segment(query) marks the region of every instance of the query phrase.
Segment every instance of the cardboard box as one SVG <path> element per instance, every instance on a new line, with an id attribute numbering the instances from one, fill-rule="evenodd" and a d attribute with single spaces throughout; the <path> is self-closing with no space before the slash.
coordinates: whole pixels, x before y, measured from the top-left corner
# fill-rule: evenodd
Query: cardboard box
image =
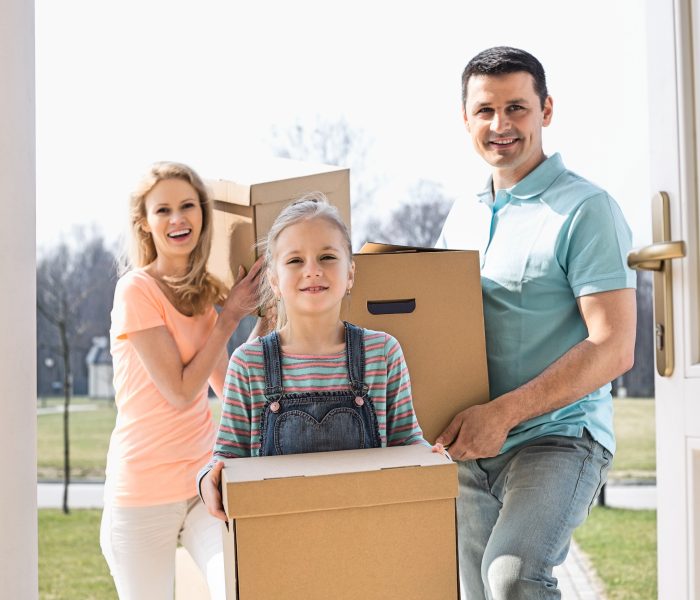
<path id="1" fill-rule="evenodd" d="M 223 503 L 230 520 L 224 543 L 228 600 L 424 600 L 429 599 L 458 600 L 458 586 L 455 500 L 458 493 L 457 465 L 422 445 L 227 460 L 223 474 Z"/>
<path id="2" fill-rule="evenodd" d="M 228 287 L 232 284 L 241 263 L 247 270 L 256 259 L 255 244 L 266 236 L 274 220 L 287 204 L 305 193 L 319 190 L 326 195 L 330 203 L 337 207 L 345 223 L 350 227 L 349 169 L 277 158 L 246 165 L 242 164 L 228 176 L 216 179 L 207 179 L 206 183 L 212 194 L 214 213 L 212 250 L 208 265 L 209 271 L 220 278 Z"/>
<path id="3" fill-rule="evenodd" d="M 455 251 L 373 244 L 366 244 L 354 258 L 356 265 L 355 281 L 349 302 L 345 303 L 342 318 L 365 328 L 386 332 L 396 337 L 402 347 L 410 374 L 415 411 L 426 439 L 432 443 L 458 412 L 470 406 L 488 401 L 489 395 L 478 251 Z"/>

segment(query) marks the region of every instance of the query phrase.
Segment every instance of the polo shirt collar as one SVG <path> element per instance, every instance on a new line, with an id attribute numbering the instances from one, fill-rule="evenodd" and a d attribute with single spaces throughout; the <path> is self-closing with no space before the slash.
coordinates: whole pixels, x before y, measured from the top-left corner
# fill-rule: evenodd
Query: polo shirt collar
<path id="1" fill-rule="evenodd" d="M 509 196 L 517 198 L 521 200 L 526 200 L 538 197 L 565 171 L 565 167 L 559 153 L 555 153 L 549 157 L 539 165 L 524 178 L 514 186 L 506 190 Z M 478 200 L 492 207 L 494 203 L 493 190 L 493 178 L 490 176 L 484 189 L 477 194 Z"/>

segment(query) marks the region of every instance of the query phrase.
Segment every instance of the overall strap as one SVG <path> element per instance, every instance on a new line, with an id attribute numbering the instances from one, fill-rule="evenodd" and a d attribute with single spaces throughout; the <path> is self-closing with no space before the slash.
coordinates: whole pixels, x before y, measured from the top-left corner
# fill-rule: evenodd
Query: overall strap
<path id="1" fill-rule="evenodd" d="M 279 337 L 277 331 L 274 331 L 269 334 L 261 338 L 263 350 L 263 357 L 265 376 L 265 394 L 268 399 L 272 397 L 278 396 L 283 393 L 282 380 L 282 366 Z"/>
<path id="2" fill-rule="evenodd" d="M 346 347 L 346 354 L 348 375 L 352 391 L 356 396 L 362 396 L 367 393 L 368 387 L 365 383 L 365 360 L 364 333 L 363 329 L 345 321 L 344 323 L 345 327 Z"/>

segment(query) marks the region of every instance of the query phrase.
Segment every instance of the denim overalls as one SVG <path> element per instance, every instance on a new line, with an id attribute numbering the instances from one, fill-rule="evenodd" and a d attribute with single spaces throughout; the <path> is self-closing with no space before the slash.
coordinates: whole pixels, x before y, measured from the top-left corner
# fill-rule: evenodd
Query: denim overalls
<path id="1" fill-rule="evenodd" d="M 350 389 L 343 391 L 327 391 L 296 393 L 284 393 L 282 385 L 282 364 L 278 332 L 274 332 L 262 338 L 265 373 L 265 390 L 266 400 L 261 420 L 260 456 L 357 449 L 381 446 L 377 417 L 364 380 L 365 370 L 365 359 L 363 330 L 354 325 L 345 322 L 346 357 Z"/>

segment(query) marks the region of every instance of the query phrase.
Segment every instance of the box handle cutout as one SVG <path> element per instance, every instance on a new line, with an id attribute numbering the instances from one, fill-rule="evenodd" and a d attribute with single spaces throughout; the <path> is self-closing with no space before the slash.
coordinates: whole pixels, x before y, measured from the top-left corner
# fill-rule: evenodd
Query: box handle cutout
<path id="1" fill-rule="evenodd" d="M 416 308 L 416 303 L 415 299 L 404 299 L 400 300 L 367 301 L 367 308 L 370 314 L 376 315 L 395 314 L 405 314 L 414 312 Z"/>

